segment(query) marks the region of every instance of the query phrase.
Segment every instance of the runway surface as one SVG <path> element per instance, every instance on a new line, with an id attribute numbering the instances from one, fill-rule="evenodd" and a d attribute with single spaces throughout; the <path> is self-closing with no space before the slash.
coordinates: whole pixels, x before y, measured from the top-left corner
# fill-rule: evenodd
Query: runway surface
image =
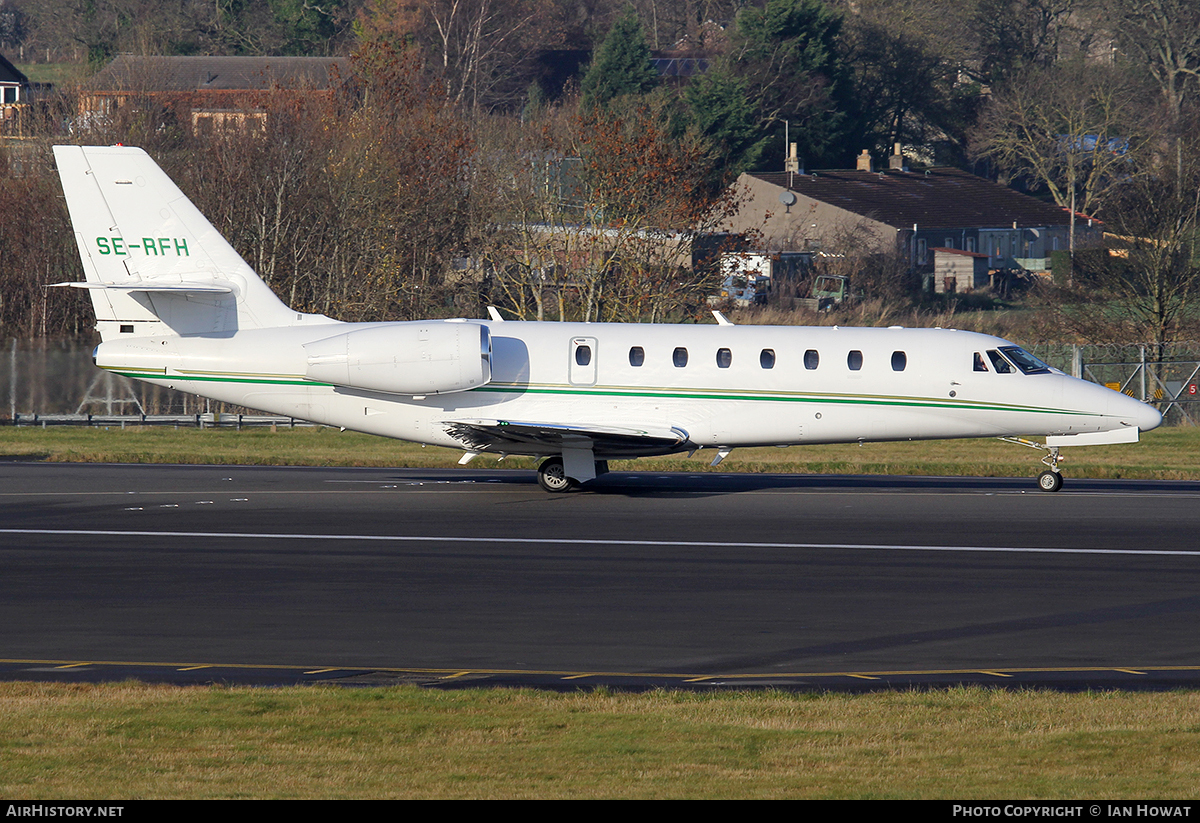
<path id="1" fill-rule="evenodd" d="M 1057 494 L 1039 493 L 1033 480 L 718 474 L 612 473 L 592 491 L 548 496 L 527 471 L 0 464 L 0 678 L 87 680 L 133 677 L 174 682 L 415 682 L 445 686 L 520 682 L 554 688 L 753 685 L 851 689 L 945 683 L 1036 684 L 1064 688 L 1196 686 L 1200 679 L 1200 483 L 1072 480 Z"/>

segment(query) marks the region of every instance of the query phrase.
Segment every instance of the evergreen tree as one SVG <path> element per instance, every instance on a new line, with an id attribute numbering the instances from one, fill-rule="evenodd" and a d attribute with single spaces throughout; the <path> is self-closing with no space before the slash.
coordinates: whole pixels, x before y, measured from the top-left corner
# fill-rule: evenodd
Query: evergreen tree
<path id="1" fill-rule="evenodd" d="M 721 67 L 716 67 L 696 78 L 684 89 L 684 98 L 690 110 L 690 121 L 696 133 L 711 144 L 720 160 L 720 174 L 722 178 L 732 178 L 755 165 L 763 150 L 765 139 L 758 129 L 754 108 L 747 96 L 744 82 Z"/>
<path id="2" fill-rule="evenodd" d="M 847 112 L 851 110 L 851 85 L 849 71 L 841 52 L 842 17 L 819 0 L 768 0 L 764 8 L 747 8 L 739 15 L 730 70 L 741 79 L 753 104 L 764 136 L 777 131 L 782 138 L 782 121 L 790 121 L 793 141 L 799 143 L 800 156 L 809 167 L 846 163 L 857 151 L 846 140 Z M 770 141 L 768 162 L 782 169 L 783 140 Z"/>
<path id="3" fill-rule="evenodd" d="M 626 95 L 642 95 L 653 89 L 657 83 L 658 75 L 650 61 L 650 51 L 645 39 L 641 23 L 633 6 L 629 5 L 610 31 L 593 61 L 581 84 L 582 102 L 585 107 L 604 106 L 615 98 Z"/>

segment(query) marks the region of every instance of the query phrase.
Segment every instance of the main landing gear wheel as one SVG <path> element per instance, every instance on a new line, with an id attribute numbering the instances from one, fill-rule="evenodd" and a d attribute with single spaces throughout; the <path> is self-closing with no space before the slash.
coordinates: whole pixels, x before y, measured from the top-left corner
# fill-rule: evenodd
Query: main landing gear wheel
<path id="1" fill-rule="evenodd" d="M 1048 492 L 1055 492 L 1062 488 L 1063 482 L 1063 477 L 1059 472 L 1048 470 L 1040 474 L 1038 478 L 1038 483 L 1041 490 Z"/>
<path id="2" fill-rule="evenodd" d="M 539 484 L 546 492 L 559 493 L 568 491 L 575 487 L 576 482 L 566 475 L 564 465 L 561 456 L 553 456 L 548 458 L 540 465 L 537 476 Z"/>

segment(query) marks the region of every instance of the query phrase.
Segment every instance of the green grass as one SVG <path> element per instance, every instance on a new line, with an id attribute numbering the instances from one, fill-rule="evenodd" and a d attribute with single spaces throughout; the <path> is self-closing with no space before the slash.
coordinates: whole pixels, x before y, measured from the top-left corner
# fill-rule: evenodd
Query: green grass
<path id="1" fill-rule="evenodd" d="M 764 693 L 547 693 L 524 690 L 432 691 L 409 687 L 371 689 L 301 688 L 272 689 L 152 687 L 129 683 L 98 686 L 0 683 L 0 795 L 7 799 L 104 798 L 904 798 L 1005 799 L 1196 798 L 1200 793 L 1200 693 L 1070 695 L 973 689 L 859 695 Z"/>
<path id="2" fill-rule="evenodd" d="M 14 63 L 15 67 L 29 78 L 30 82 L 41 83 L 52 83 L 56 85 L 61 85 L 81 80 L 88 72 L 85 65 L 73 63 Z"/>
<path id="3" fill-rule="evenodd" d="M 24 428 L 4 427 L 0 429 L 0 459 L 63 462 L 168 463 L 268 465 L 373 466 L 429 468 L 457 466 L 461 451 L 417 445 L 328 428 L 264 429 L 77 428 L 73 427 Z M 621 471 L 756 472 L 820 474 L 873 474 L 1030 477 L 1041 471 L 1039 452 L 993 439 L 739 449 L 714 470 L 708 467 L 714 452 L 704 449 L 693 457 L 679 456 L 613 462 L 612 469 Z M 1067 477 L 1200 480 L 1200 427 L 1175 427 L 1146 432 L 1138 444 L 1063 449 L 1063 470 Z M 529 469 L 537 465 L 533 458 L 511 458 L 499 463 L 484 454 L 470 465 L 474 467 Z"/>

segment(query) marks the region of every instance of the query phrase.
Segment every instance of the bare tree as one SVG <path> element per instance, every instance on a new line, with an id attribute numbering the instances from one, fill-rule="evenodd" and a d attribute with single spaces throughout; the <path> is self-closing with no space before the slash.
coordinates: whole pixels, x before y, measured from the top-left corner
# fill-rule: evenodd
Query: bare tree
<path id="1" fill-rule="evenodd" d="M 1183 148 L 1185 137 L 1183 128 L 1189 107 L 1195 107 L 1200 93 L 1200 5 L 1192 0 L 1111 0 L 1109 7 L 1109 24 L 1121 49 L 1140 64 L 1152 77 L 1161 96 L 1172 145 L 1173 162 L 1177 179 L 1183 180 L 1185 162 Z"/>
<path id="2" fill-rule="evenodd" d="M 698 233 L 720 221 L 733 194 L 711 191 L 705 184 L 705 170 L 717 154 L 699 138 L 671 132 L 668 96 L 633 98 L 579 116 L 563 110 L 553 111 L 541 129 L 511 126 L 506 150 L 488 152 L 507 158 L 495 178 L 496 228 L 487 255 L 496 293 L 505 296 L 507 308 L 524 317 L 597 321 L 679 318 L 695 314 L 715 287 L 716 272 L 691 267 L 692 244 Z"/>
<path id="3" fill-rule="evenodd" d="M 1185 166 L 1187 185 L 1177 187 L 1172 170 L 1162 175 L 1148 175 L 1128 180 L 1104 208 L 1110 250 L 1097 250 L 1080 256 L 1075 260 L 1073 288 L 1054 302 L 1056 311 L 1065 326 L 1077 332 L 1085 332 L 1090 339 L 1109 339 L 1115 342 L 1149 342 L 1161 347 L 1197 330 L 1195 312 L 1200 302 L 1200 185 L 1200 176 L 1193 165 Z"/>
<path id="4" fill-rule="evenodd" d="M 1138 160 L 1150 152 L 1153 137 L 1139 108 L 1139 89 L 1127 74 L 1115 66 L 1077 61 L 1047 69 L 1035 69 L 1022 73 L 995 94 L 974 132 L 973 154 L 990 159 L 1011 178 L 1022 178 L 1046 188 L 1056 203 L 1075 212 L 1093 213 L 1111 189 L 1130 174 Z"/>

